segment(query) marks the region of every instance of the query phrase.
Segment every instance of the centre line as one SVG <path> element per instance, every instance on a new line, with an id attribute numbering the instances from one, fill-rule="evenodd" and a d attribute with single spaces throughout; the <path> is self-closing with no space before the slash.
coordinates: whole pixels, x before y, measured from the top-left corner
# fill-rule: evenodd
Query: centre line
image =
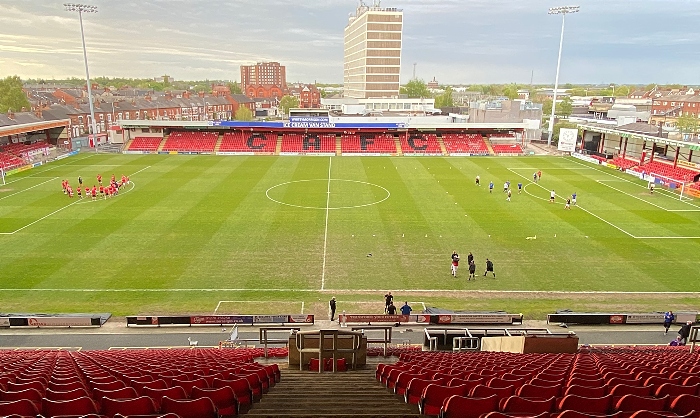
<path id="1" fill-rule="evenodd" d="M 327 248 L 328 226 L 329 213 L 330 193 L 331 175 L 332 157 L 329 157 L 328 177 L 327 188 L 327 195 L 325 212 L 325 225 L 324 234 L 323 257 L 322 268 L 321 289 L 319 289 L 323 291 L 325 287 L 325 278 L 326 260 Z"/>

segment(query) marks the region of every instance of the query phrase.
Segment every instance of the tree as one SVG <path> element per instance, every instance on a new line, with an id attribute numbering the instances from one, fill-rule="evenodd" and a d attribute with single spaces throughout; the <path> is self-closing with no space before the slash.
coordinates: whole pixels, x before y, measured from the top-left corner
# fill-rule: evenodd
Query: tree
<path id="1" fill-rule="evenodd" d="M 431 97 L 431 94 L 428 89 L 426 84 L 423 80 L 415 79 L 410 81 L 404 86 L 400 87 L 400 94 L 404 94 L 411 98 L 424 98 Z"/>
<path id="2" fill-rule="evenodd" d="M 700 119 L 694 115 L 689 113 L 685 113 L 677 118 L 676 122 L 676 126 L 681 134 L 688 134 L 691 139 L 697 134 L 700 128 Z"/>
<path id="3" fill-rule="evenodd" d="M 578 87 L 574 87 L 576 88 L 571 89 L 569 93 L 573 96 L 579 96 L 579 97 L 583 96 L 587 96 L 587 92 L 586 89 Z"/>
<path id="4" fill-rule="evenodd" d="M 240 84 L 236 81 L 228 83 L 227 84 L 228 88 L 230 89 L 230 93 L 233 94 L 243 94 Z"/>
<path id="5" fill-rule="evenodd" d="M 235 113 L 234 119 L 240 121 L 252 121 L 253 119 L 253 115 L 252 111 L 248 108 L 244 106 L 240 106 L 236 112 Z"/>
<path id="6" fill-rule="evenodd" d="M 561 102 L 557 104 L 555 112 L 556 115 L 566 117 L 570 116 L 573 110 L 573 106 L 572 101 L 570 97 L 564 97 Z M 550 111 L 551 114 L 551 108 Z"/>
<path id="7" fill-rule="evenodd" d="M 299 106 L 299 99 L 295 97 L 286 95 L 280 99 L 279 107 L 282 112 L 283 115 L 288 115 L 289 111 L 289 109 L 294 108 L 298 108 Z"/>
<path id="8" fill-rule="evenodd" d="M 453 96 L 453 92 L 452 88 L 448 86 L 443 93 L 436 96 L 435 99 L 435 108 L 440 109 L 454 106 Z"/>
<path id="9" fill-rule="evenodd" d="M 23 87 L 21 79 L 17 76 L 9 76 L 4 79 L 0 80 L 0 113 L 6 113 L 10 110 L 17 112 L 31 109 L 31 105 L 22 89 Z"/>
<path id="10" fill-rule="evenodd" d="M 519 97 L 518 92 L 519 89 L 517 85 L 518 84 L 512 83 L 510 84 L 509 84 L 503 88 L 503 92 L 504 96 L 505 96 L 511 100 L 513 100 Z"/>
<path id="11" fill-rule="evenodd" d="M 554 129 L 552 137 L 552 143 L 557 146 L 559 137 L 560 129 L 564 128 L 577 129 L 577 125 L 574 123 L 569 122 L 565 121 L 560 121 L 554 124 Z"/>
<path id="12" fill-rule="evenodd" d="M 616 86 L 615 91 L 615 96 L 618 97 L 628 97 L 631 92 L 629 87 L 625 85 L 619 85 L 621 86 Z"/>

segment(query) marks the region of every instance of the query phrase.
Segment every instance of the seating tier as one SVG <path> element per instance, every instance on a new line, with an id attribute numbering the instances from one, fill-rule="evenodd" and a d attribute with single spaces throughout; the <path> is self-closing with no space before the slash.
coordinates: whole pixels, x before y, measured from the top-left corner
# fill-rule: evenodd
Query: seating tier
<path id="1" fill-rule="evenodd" d="M 251 153 L 257 154 L 270 154 L 275 153 L 277 141 L 277 134 L 270 133 L 234 131 L 225 133 L 220 146 L 219 152 Z"/>
<path id="2" fill-rule="evenodd" d="M 492 148 L 495 154 L 499 155 L 504 154 L 510 154 L 519 155 L 525 153 L 520 145 L 521 144 L 492 144 Z"/>
<path id="3" fill-rule="evenodd" d="M 450 134 L 442 134 L 442 139 L 448 154 L 461 154 L 486 155 L 489 153 L 488 148 L 482 136 L 478 134 L 448 133 Z"/>
<path id="4" fill-rule="evenodd" d="M 285 133 L 282 139 L 281 152 L 286 153 L 298 153 L 302 154 L 309 153 L 336 153 L 336 139 L 335 134 L 291 133 Z"/>
<path id="5" fill-rule="evenodd" d="M 218 133 L 214 132 L 199 132 L 177 131 L 171 133 L 167 139 L 163 147 L 163 151 L 201 152 L 213 152 L 215 148 L 218 137 Z"/>
<path id="6" fill-rule="evenodd" d="M 343 134 L 341 137 L 341 145 L 342 153 L 360 154 L 364 153 L 371 154 L 397 154 L 396 143 L 393 134 Z"/>
<path id="7" fill-rule="evenodd" d="M 130 144 L 128 148 L 129 151 L 156 151 L 162 142 L 162 138 L 158 137 L 135 137 Z"/>

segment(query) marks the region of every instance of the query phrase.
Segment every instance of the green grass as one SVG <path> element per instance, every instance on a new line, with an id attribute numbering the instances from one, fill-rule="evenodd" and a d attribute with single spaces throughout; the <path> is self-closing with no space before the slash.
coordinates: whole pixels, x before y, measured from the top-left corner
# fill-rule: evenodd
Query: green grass
<path id="1" fill-rule="evenodd" d="M 690 295 L 644 294 L 622 295 L 545 293 L 561 291 L 696 292 L 699 269 L 700 239 L 674 239 L 658 237 L 700 237 L 700 202 L 683 202 L 660 191 L 650 197 L 642 183 L 615 171 L 557 157 L 488 158 L 395 157 L 259 157 L 80 155 L 7 178 L 8 185 L 0 187 L 0 233 L 0 247 L 0 305 L 5 312 L 111 312 L 116 315 L 158 313 L 213 312 L 220 300 L 250 302 L 221 304 L 219 313 L 247 313 L 300 312 L 325 315 L 327 299 L 336 294 L 340 308 L 357 313 L 382 310 L 384 290 L 393 290 L 398 299 L 455 309 L 499 309 L 539 318 L 557 309 L 649 311 L 667 309 L 697 309 L 698 300 Z M 75 187 L 80 174 L 90 186 L 99 172 L 107 179 L 112 173 L 131 175 L 134 186 L 112 200 L 75 204 L 60 192 L 60 180 L 67 177 Z M 477 272 L 483 273 L 486 256 L 494 261 L 498 277 L 466 282 L 466 264 L 462 263 L 459 280 L 449 276 L 449 256 L 454 248 L 465 258 L 470 250 L 477 259 Z M 566 212 L 560 197 L 555 205 L 547 202 L 551 188 L 562 197 L 578 191 L 580 206 Z M 505 180 L 525 183 L 525 191 L 507 202 L 501 188 Z M 532 172 L 543 170 L 542 182 L 531 185 Z M 544 293 L 493 293 L 478 291 L 540 291 Z M 482 187 L 474 186 L 475 175 L 481 175 Z M 488 181 L 495 182 L 494 193 L 488 193 Z"/>

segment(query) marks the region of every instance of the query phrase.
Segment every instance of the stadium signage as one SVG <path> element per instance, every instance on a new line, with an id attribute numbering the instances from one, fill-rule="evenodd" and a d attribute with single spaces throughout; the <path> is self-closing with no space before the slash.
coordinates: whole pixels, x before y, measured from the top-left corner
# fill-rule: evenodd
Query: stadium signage
<path id="1" fill-rule="evenodd" d="M 573 157 L 587 162 L 592 163 L 597 165 L 600 164 L 600 161 L 586 155 L 580 153 L 574 152 L 570 155 Z"/>
<path id="2" fill-rule="evenodd" d="M 5 317 L 1 317 L 0 320 L 0 327 L 8 327 L 10 326 L 10 322 L 9 318 Z"/>
<path id="3" fill-rule="evenodd" d="M 364 322 L 370 323 L 375 322 L 379 323 L 384 322 L 396 323 L 401 322 L 410 322 L 430 324 L 507 324 L 522 323 L 523 316 L 520 314 L 496 313 L 488 314 L 490 313 L 476 313 L 472 314 L 437 314 L 431 315 L 427 314 L 411 315 L 369 315 L 351 314 L 339 315 L 341 321 L 353 323 Z"/>
<path id="4" fill-rule="evenodd" d="M 289 315 L 254 315 L 253 318 L 253 323 L 257 324 L 260 323 L 285 323 L 289 320 Z"/>
<path id="5" fill-rule="evenodd" d="M 335 128 L 338 126 L 334 123 L 327 122 L 295 122 L 289 121 L 291 122 L 284 122 L 284 127 L 287 128 Z"/>
<path id="6" fill-rule="evenodd" d="M 290 116 L 289 120 L 290 122 L 305 123 L 303 122 L 312 123 L 329 123 L 329 118 L 327 117 L 322 117 L 316 116 L 312 117 L 302 116 Z"/>
<path id="7" fill-rule="evenodd" d="M 212 325 L 235 324 L 242 324 L 253 325 L 253 316 L 235 315 L 211 315 L 209 316 L 194 316 L 190 317 L 190 323 L 193 325 Z"/>
<path id="8" fill-rule="evenodd" d="M 309 323 L 313 324 L 314 322 L 314 315 L 307 315 L 302 314 L 298 315 L 289 315 L 289 321 L 287 322 L 294 323 Z"/>
<path id="9" fill-rule="evenodd" d="M 625 323 L 630 324 L 637 324 L 660 323 L 664 323 L 664 313 L 650 313 L 648 314 L 630 314 L 626 315 L 626 319 Z"/>
<path id="10" fill-rule="evenodd" d="M 28 327 L 55 327 L 88 326 L 92 326 L 92 321 L 90 317 L 28 317 Z"/>

